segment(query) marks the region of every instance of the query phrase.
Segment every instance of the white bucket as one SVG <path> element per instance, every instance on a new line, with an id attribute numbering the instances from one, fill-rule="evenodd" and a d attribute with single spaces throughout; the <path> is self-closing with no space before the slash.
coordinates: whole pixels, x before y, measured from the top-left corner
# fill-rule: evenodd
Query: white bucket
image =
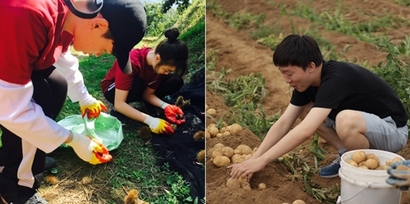
<path id="1" fill-rule="evenodd" d="M 400 204 L 401 196 L 401 191 L 386 183 L 386 180 L 389 176 L 386 170 L 371 170 L 363 169 L 350 165 L 347 163 L 351 158 L 352 154 L 357 151 L 363 151 L 367 154 L 372 153 L 378 157 L 380 161 L 380 165 L 385 165 L 385 161 L 391 160 L 395 157 L 399 157 L 405 159 L 399 155 L 389 152 L 380 150 L 362 149 L 349 151 L 342 155 L 340 164 L 339 175 L 341 179 L 341 191 L 340 200 L 338 200 L 338 204 L 357 204 L 361 203 L 382 204 Z"/>

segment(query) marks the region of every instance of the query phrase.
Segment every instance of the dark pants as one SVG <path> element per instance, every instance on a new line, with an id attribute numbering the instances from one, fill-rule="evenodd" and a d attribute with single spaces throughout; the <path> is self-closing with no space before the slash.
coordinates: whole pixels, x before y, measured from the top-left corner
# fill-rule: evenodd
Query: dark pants
<path id="1" fill-rule="evenodd" d="M 159 98 L 161 99 L 168 95 L 172 94 L 179 90 L 183 85 L 183 80 L 180 76 L 172 74 L 170 74 L 165 77 L 160 84 L 157 89 L 156 89 L 154 94 Z M 143 93 L 146 87 L 144 86 L 143 81 L 140 77 L 135 77 L 132 87 L 128 94 L 126 101 L 126 103 L 136 102 L 143 101 L 142 96 Z M 104 95 L 107 100 L 113 104 L 114 104 L 115 92 L 115 87 L 104 93 Z"/>
<path id="2" fill-rule="evenodd" d="M 22 150 L 21 138 L 8 130 L 2 126 L 0 126 L 2 133 L 2 146 L 0 149 L 0 166 L 5 166 L 0 176 L 0 192 L 3 198 L 9 203 L 13 202 L 14 204 L 23 203 L 35 193 L 35 191 L 39 186 L 40 181 L 36 180 L 32 188 L 18 185 L 19 179 L 17 173 L 20 167 L 25 165 L 23 158 L 30 156 L 35 156 L 31 168 L 33 175 L 37 175 L 43 172 L 45 163 L 46 155 L 42 150 L 38 149 L 35 155 L 23 155 Z M 53 67 L 47 68 L 49 69 L 38 71 L 33 71 L 31 78 L 34 89 L 33 98 L 36 103 L 41 106 L 46 116 L 54 120 L 62 109 L 63 106 L 66 99 L 67 89 L 67 84 L 66 79 Z"/>

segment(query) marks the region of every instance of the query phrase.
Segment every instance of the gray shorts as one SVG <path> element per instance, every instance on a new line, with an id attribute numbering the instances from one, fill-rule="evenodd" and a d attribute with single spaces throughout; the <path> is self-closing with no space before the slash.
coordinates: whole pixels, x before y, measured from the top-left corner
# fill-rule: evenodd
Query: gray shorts
<path id="1" fill-rule="evenodd" d="M 408 136 L 408 129 L 407 125 L 397 128 L 396 124 L 390 116 L 385 118 L 380 118 L 379 116 L 369 113 L 365 112 L 361 112 L 364 118 L 366 123 L 367 129 L 365 136 L 366 136 L 370 144 L 370 149 L 376 149 L 388 151 L 393 152 L 397 152 L 403 149 L 407 142 Z M 326 122 L 326 126 L 335 129 L 335 121 L 327 117 Z"/>

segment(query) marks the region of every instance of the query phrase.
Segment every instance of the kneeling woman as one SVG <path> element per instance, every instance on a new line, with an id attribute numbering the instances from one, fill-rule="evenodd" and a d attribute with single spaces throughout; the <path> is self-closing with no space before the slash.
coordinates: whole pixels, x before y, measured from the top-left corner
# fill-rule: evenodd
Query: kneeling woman
<path id="1" fill-rule="evenodd" d="M 182 76 L 186 73 L 187 67 L 188 49 L 185 43 L 178 39 L 179 33 L 177 28 L 172 28 L 164 32 L 166 39 L 162 41 L 156 46 L 155 50 L 149 47 L 134 49 L 130 52 L 130 59 L 132 66 L 132 70 L 131 74 L 125 75 L 119 68 L 117 61 L 115 61 L 112 67 L 100 84 L 106 99 L 113 104 L 115 110 L 113 115 L 123 115 L 134 120 L 142 122 L 146 124 L 150 127 L 151 131 L 157 134 L 172 134 L 173 130 L 168 122 L 160 118 L 153 117 L 132 107 L 129 103 L 144 101 L 154 106 L 164 109 L 165 117 L 172 123 L 179 124 L 184 123 L 182 110 L 177 106 L 168 104 L 161 99 L 175 92 L 181 88 L 183 84 Z"/>

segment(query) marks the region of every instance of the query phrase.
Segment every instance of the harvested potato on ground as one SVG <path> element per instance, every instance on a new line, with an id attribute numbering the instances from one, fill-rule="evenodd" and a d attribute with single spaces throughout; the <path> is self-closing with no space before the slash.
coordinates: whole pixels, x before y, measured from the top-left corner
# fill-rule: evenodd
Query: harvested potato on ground
<path id="1" fill-rule="evenodd" d="M 241 187 L 246 190 L 252 190 L 250 185 L 249 182 L 245 181 L 246 182 L 241 183 Z"/>
<path id="2" fill-rule="evenodd" d="M 205 139 L 207 139 L 211 138 L 211 135 L 210 134 L 206 129 L 205 134 Z"/>
<path id="3" fill-rule="evenodd" d="M 223 134 L 222 133 L 218 133 L 217 132 L 216 137 L 221 138 L 219 137 L 223 137 Z"/>
<path id="4" fill-rule="evenodd" d="M 210 108 L 206 110 L 206 114 L 213 116 L 217 115 L 216 114 L 216 110 L 212 108 Z"/>
<path id="5" fill-rule="evenodd" d="M 222 133 L 224 138 L 225 137 L 226 137 L 231 135 L 229 131 L 226 131 Z"/>
<path id="6" fill-rule="evenodd" d="M 232 159 L 232 163 L 240 163 L 246 160 L 244 158 L 242 155 L 238 154 L 234 154 L 231 159 Z"/>
<path id="7" fill-rule="evenodd" d="M 238 125 L 240 124 L 235 123 L 229 126 L 228 127 L 229 132 L 233 135 L 238 133 L 242 131 L 242 126 Z"/>
<path id="8" fill-rule="evenodd" d="M 226 183 L 226 186 L 230 188 L 236 188 L 234 189 L 239 188 L 241 187 L 240 183 L 238 179 L 235 179 L 229 178 Z"/>
<path id="9" fill-rule="evenodd" d="M 262 190 L 266 189 L 266 184 L 262 183 L 261 183 L 259 184 L 258 185 L 258 189 Z"/>
<path id="10" fill-rule="evenodd" d="M 222 147 L 226 146 L 221 143 L 218 143 L 214 145 L 214 148 Z"/>
<path id="11" fill-rule="evenodd" d="M 197 157 L 196 157 L 198 162 L 203 163 L 205 163 L 205 150 L 202 150 L 197 153 Z"/>
<path id="12" fill-rule="evenodd" d="M 250 154 L 252 153 L 252 149 L 249 146 L 242 144 L 238 146 L 234 151 L 235 154 Z"/>
<path id="13" fill-rule="evenodd" d="M 216 148 L 212 147 L 207 150 L 207 155 L 208 157 L 212 157 L 213 150 Z"/>
<path id="14" fill-rule="evenodd" d="M 218 167 L 228 166 L 230 163 L 230 159 L 228 157 L 224 156 L 216 156 L 213 160 L 213 164 Z"/>
<path id="15" fill-rule="evenodd" d="M 224 155 L 222 149 L 224 147 L 216 147 L 212 152 L 211 158 L 214 158 L 218 156 L 223 156 Z"/>
<path id="16" fill-rule="evenodd" d="M 216 137 L 219 132 L 218 128 L 216 126 L 212 126 L 212 127 L 207 128 L 207 130 L 211 136 L 212 137 Z"/>
<path id="17" fill-rule="evenodd" d="M 226 147 L 222 147 L 222 151 L 224 156 L 226 156 L 230 158 L 233 156 L 234 152 L 234 151 L 231 147 L 225 146 Z"/>
<path id="18" fill-rule="evenodd" d="M 352 160 L 356 162 L 358 164 L 359 164 L 364 161 L 366 160 L 366 153 L 363 151 L 357 151 L 353 153 L 352 156 Z"/>
<path id="19" fill-rule="evenodd" d="M 297 199 L 299 200 L 295 200 L 292 204 L 306 204 L 303 200 Z"/>

